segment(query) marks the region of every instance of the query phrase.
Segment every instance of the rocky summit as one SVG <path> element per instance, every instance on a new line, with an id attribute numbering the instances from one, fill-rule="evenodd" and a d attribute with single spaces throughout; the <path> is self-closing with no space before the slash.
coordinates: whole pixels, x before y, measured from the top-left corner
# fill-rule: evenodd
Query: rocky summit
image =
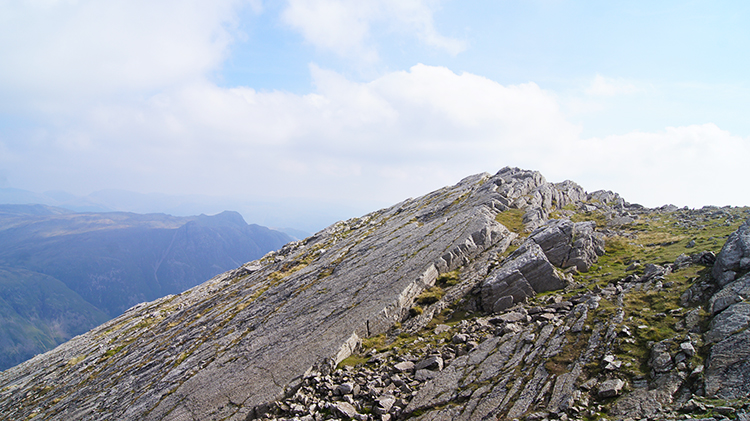
<path id="1" fill-rule="evenodd" d="M 295 242 L 183 293 L 137 305 L 115 319 L 0 374 L 0 418 L 60 420 L 339 420 L 474 420 L 507 419 L 548 420 L 733 418 L 750 421 L 750 220 L 749 208 L 643 208 L 607 191 L 588 193 L 574 182 L 549 183 L 538 173 L 508 167 L 494 175 L 480 174 L 424 196 L 332 226 L 304 240 Z"/>

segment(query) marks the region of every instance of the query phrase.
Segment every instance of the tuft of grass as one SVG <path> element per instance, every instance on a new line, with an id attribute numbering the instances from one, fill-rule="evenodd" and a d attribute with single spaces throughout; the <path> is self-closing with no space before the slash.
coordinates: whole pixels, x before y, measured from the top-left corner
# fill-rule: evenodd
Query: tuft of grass
<path id="1" fill-rule="evenodd" d="M 445 291 L 441 287 L 437 286 L 433 286 L 423 291 L 415 300 L 417 304 L 424 305 L 429 305 L 434 303 L 438 301 L 445 295 Z"/>
<path id="2" fill-rule="evenodd" d="M 436 284 L 440 287 L 446 287 L 453 286 L 457 285 L 460 281 L 459 276 L 459 271 L 457 268 L 456 270 L 449 272 L 441 274 L 436 280 Z"/>
<path id="3" fill-rule="evenodd" d="M 343 360 L 337 365 L 337 370 L 346 366 L 355 367 L 363 364 L 367 362 L 369 358 L 359 354 L 354 354 L 349 355 L 350 356 Z"/>
<path id="4" fill-rule="evenodd" d="M 173 365 L 175 367 L 179 366 L 190 354 L 186 352 L 181 352 L 175 361 Z"/>
<path id="5" fill-rule="evenodd" d="M 580 357 L 582 350 L 585 350 L 591 334 L 589 333 L 583 333 L 575 334 L 569 331 L 565 332 L 565 342 L 560 352 L 550 357 L 545 364 L 545 368 L 552 374 L 559 375 L 569 371 L 568 367 Z"/>
<path id="6" fill-rule="evenodd" d="M 584 212 L 579 212 L 571 216 L 571 221 L 576 222 L 580 222 L 591 221 L 595 222 L 597 227 L 602 228 L 606 226 L 607 222 L 607 218 L 605 214 L 597 210 L 598 211 Z"/>
<path id="7" fill-rule="evenodd" d="M 72 366 L 77 364 L 85 359 L 85 356 L 83 355 L 79 355 L 77 356 L 72 358 L 65 364 L 68 366 Z"/>
<path id="8" fill-rule="evenodd" d="M 382 352 L 386 345 L 386 334 L 380 334 L 378 335 L 372 336 L 368 338 L 363 339 L 361 345 L 363 349 L 368 349 L 375 348 L 378 352 Z"/>
<path id="9" fill-rule="evenodd" d="M 122 350 L 125 346 L 126 345 L 121 345 L 109 350 L 105 352 L 104 357 L 104 358 L 108 358 L 116 354 Z"/>
<path id="10" fill-rule="evenodd" d="M 508 210 L 501 212 L 496 215 L 495 220 L 507 228 L 511 231 L 520 235 L 525 233 L 525 227 L 523 223 L 523 219 L 524 211 L 520 209 L 508 209 Z"/>
<path id="11" fill-rule="evenodd" d="M 140 321 L 137 325 L 136 323 L 135 328 L 139 329 L 146 328 L 154 324 L 157 321 L 154 319 L 147 319 Z"/>

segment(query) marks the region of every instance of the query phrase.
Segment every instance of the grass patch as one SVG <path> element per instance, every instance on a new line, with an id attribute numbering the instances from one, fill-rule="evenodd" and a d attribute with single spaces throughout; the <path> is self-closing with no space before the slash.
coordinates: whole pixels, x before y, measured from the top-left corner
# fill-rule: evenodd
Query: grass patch
<path id="1" fill-rule="evenodd" d="M 453 286 L 457 285 L 460 281 L 459 276 L 459 271 L 457 268 L 456 270 L 449 272 L 441 274 L 436 280 L 436 284 L 440 287 L 446 287 Z"/>
<path id="2" fill-rule="evenodd" d="M 367 362 L 369 358 L 359 354 L 353 354 L 343 360 L 337 365 L 337 370 L 346 366 L 355 367 L 363 364 Z"/>
<path id="3" fill-rule="evenodd" d="M 270 284 L 266 284 L 261 287 L 250 296 L 249 301 L 250 303 L 256 300 L 257 299 L 270 288 Z"/>
<path id="4" fill-rule="evenodd" d="M 154 324 L 157 320 L 153 319 L 148 319 L 140 321 L 140 322 L 135 325 L 135 328 L 138 329 L 146 328 Z"/>
<path id="5" fill-rule="evenodd" d="M 524 210 L 519 209 L 508 209 L 508 210 L 498 213 L 495 218 L 496 222 L 500 223 L 511 231 L 520 235 L 525 233 L 525 227 L 523 221 Z"/>
<path id="6" fill-rule="evenodd" d="M 588 341 L 590 337 L 591 333 L 581 333 L 575 334 L 569 331 L 565 332 L 565 341 L 560 352 L 550 357 L 545 364 L 545 368 L 552 374 L 559 375 L 569 371 L 568 367 L 578 359 L 582 351 L 586 349 Z"/>
<path id="7" fill-rule="evenodd" d="M 439 301 L 445 294 L 445 291 L 441 287 L 437 286 L 433 286 L 423 291 L 415 300 L 417 304 L 424 305 L 429 305 Z"/>
<path id="8" fill-rule="evenodd" d="M 68 366 L 72 366 L 77 364 L 85 359 L 85 356 L 83 355 L 79 355 L 77 356 L 72 358 L 65 364 Z"/>
<path id="9" fill-rule="evenodd" d="M 591 221 L 595 222 L 596 226 L 601 228 L 606 226 L 607 222 L 607 217 L 600 211 L 592 211 L 588 212 L 579 212 L 571 216 L 571 222 L 582 222 Z"/>
<path id="10" fill-rule="evenodd" d="M 104 357 L 104 358 L 108 358 L 113 356 L 121 351 L 125 346 L 125 344 L 118 346 L 105 352 Z"/>
<path id="11" fill-rule="evenodd" d="M 363 349 L 371 349 L 373 348 L 380 352 L 386 348 L 386 334 L 379 334 L 362 340 L 361 345 Z"/>
<path id="12" fill-rule="evenodd" d="M 173 366 L 176 367 L 180 365 L 189 355 L 189 353 L 185 352 L 181 352 L 175 361 Z"/>

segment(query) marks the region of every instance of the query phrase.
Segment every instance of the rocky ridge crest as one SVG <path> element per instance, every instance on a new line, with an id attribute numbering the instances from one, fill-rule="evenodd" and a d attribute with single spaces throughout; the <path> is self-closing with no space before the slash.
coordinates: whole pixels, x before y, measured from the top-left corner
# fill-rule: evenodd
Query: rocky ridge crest
<path id="1" fill-rule="evenodd" d="M 573 182 L 551 184 L 536 172 L 505 168 L 495 175 L 479 174 L 440 190 L 355 219 L 337 223 L 315 235 L 213 279 L 185 293 L 136 306 L 122 316 L 0 375 L 0 412 L 10 419 L 167 419 L 171 420 L 328 419 L 533 419 L 678 417 L 683 412 L 745 417 L 748 378 L 747 358 L 729 350 L 748 345 L 746 316 L 747 278 L 742 272 L 748 250 L 742 228 L 717 257 L 710 250 L 677 257 L 672 262 L 604 261 L 623 249 L 629 257 L 645 254 L 629 242 L 641 237 L 637 232 L 663 217 L 693 233 L 699 218 L 707 223 L 736 220 L 743 210 L 706 209 L 692 212 L 669 208 L 650 210 L 628 203 L 612 192 L 587 193 Z M 643 247 L 670 250 L 684 241 L 654 236 L 659 242 Z M 672 294 L 684 303 L 656 314 L 651 308 L 661 309 Z M 721 278 L 713 278 L 702 268 L 721 261 Z M 728 405 L 708 408 L 702 397 L 723 398 Z M 708 304 L 716 310 L 706 333 L 703 328 L 710 319 L 700 311 Z"/>

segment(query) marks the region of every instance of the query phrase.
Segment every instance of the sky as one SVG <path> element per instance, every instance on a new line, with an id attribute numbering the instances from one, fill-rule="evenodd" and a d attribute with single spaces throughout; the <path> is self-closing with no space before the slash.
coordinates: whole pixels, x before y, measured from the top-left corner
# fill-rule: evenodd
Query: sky
<path id="1" fill-rule="evenodd" d="M 652 206 L 750 205 L 747 171 L 750 143 L 750 3 L 735 1 L 640 1 L 618 2 L 551 0 L 502 1 L 400 0 L 110 0 L 0 0 L 0 187 L 38 192 L 56 191 L 84 197 L 100 191 L 122 191 L 176 198 L 199 198 L 191 211 L 218 212 L 232 205 L 251 222 L 315 230 L 342 218 L 358 216 L 457 182 L 466 176 L 511 166 L 540 171 L 550 181 L 574 180 L 589 192 L 604 189 L 620 193 L 627 201 Z M 164 200 L 154 202 L 150 211 L 165 211 Z"/>

